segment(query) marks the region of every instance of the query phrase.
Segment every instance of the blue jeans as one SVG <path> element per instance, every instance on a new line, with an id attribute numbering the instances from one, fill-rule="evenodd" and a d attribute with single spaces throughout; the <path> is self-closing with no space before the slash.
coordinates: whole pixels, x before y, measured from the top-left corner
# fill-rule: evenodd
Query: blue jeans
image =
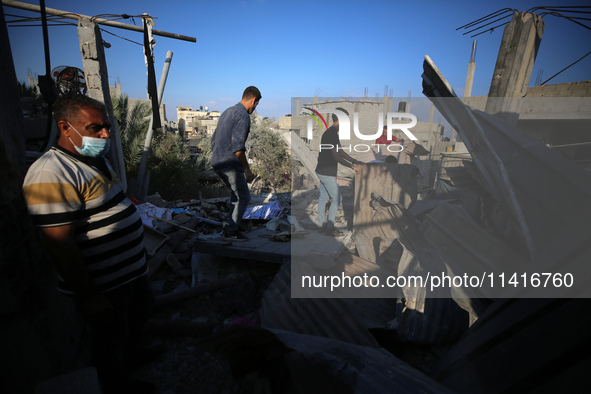
<path id="1" fill-rule="evenodd" d="M 238 229 L 238 227 L 250 201 L 251 197 L 250 193 L 244 172 L 236 170 L 228 170 L 224 171 L 216 172 L 222 180 L 231 190 L 231 199 L 230 201 L 233 206 L 232 213 L 228 221 L 227 233 L 235 233 Z"/>
<path id="2" fill-rule="evenodd" d="M 318 174 L 317 175 L 320 181 L 320 195 L 318 203 L 318 215 L 320 224 L 322 227 L 326 227 L 330 229 L 334 228 L 334 225 L 338 209 L 341 203 L 341 197 L 336 177 Z M 326 220 L 325 209 L 330 197 L 331 201 L 328 216 L 328 221 Z"/>

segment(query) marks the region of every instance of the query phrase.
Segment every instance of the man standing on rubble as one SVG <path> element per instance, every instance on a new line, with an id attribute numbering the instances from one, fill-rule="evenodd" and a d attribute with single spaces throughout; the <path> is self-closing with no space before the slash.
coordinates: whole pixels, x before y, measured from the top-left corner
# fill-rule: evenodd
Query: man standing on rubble
<path id="1" fill-rule="evenodd" d="M 246 155 L 246 149 L 245 144 L 250 131 L 250 116 L 254 111 L 262 97 L 259 89 L 254 86 L 249 86 L 244 91 L 240 102 L 224 111 L 221 116 L 212 138 L 212 151 L 211 164 L 214 170 L 230 190 L 233 209 L 226 228 L 223 234 L 223 239 L 231 241 L 247 241 L 246 237 L 239 232 L 239 225 L 251 198 L 248 183 L 254 179 L 254 175 L 250 169 Z"/>
<path id="2" fill-rule="evenodd" d="M 338 163 L 350 168 L 358 174 L 363 163 L 346 154 L 342 148 L 338 134 L 339 128 L 339 123 L 337 115 L 332 114 L 333 124 L 322 134 L 317 167 L 315 171 L 320 181 L 320 194 L 318 204 L 318 215 L 321 232 L 333 236 L 342 236 L 345 234 L 334 227 L 337 212 L 341 202 L 341 196 L 337 181 L 337 175 Z M 328 217 L 328 221 L 326 217 L 326 205 L 331 199 Z"/>
<path id="3" fill-rule="evenodd" d="M 54 113 L 60 135 L 57 143 L 31 165 L 24 180 L 23 191 L 31 217 L 40 230 L 44 243 L 51 255 L 58 274 L 58 289 L 73 297 L 77 308 L 90 328 L 91 340 L 91 355 L 104 393 L 121 392 L 150 392 L 149 383 L 130 380 L 131 369 L 147 356 L 141 333 L 153 303 L 153 293 L 147 278 L 147 267 L 143 239 L 143 228 L 139 213 L 125 194 L 122 185 L 104 155 L 109 150 L 110 126 L 104 104 L 87 96 L 79 95 L 61 97 L 55 104 Z"/>

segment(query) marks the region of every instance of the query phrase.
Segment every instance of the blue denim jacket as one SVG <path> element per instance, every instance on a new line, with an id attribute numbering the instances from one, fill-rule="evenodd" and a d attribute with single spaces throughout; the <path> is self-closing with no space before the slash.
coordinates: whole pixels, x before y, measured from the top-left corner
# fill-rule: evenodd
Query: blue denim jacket
<path id="1" fill-rule="evenodd" d="M 222 171 L 231 169 L 235 169 L 244 172 L 244 168 L 240 163 L 235 153 L 239 151 L 246 151 L 245 143 L 248 137 L 250 130 L 250 117 L 243 104 L 239 102 L 235 105 L 227 109 L 222 113 L 215 131 L 212 137 L 212 151 L 211 164 L 215 171 Z"/>

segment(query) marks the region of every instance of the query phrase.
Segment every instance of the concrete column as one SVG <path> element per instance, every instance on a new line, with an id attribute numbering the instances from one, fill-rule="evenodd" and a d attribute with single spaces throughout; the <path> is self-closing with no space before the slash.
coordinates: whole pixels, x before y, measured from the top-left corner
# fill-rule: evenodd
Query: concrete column
<path id="1" fill-rule="evenodd" d="M 475 62 L 476 46 L 477 42 L 475 39 L 472 46 L 472 51 L 467 73 L 466 81 L 464 93 L 464 97 L 471 97 L 471 94 L 473 83 L 475 71 Z"/>
<path id="2" fill-rule="evenodd" d="M 80 18 L 78 26 L 78 34 L 86 82 L 87 86 L 88 96 L 104 103 L 107 110 L 107 115 L 112 126 L 110 131 L 111 139 L 111 146 L 109 156 L 113 163 L 113 166 L 125 189 L 127 188 L 124 162 L 123 158 L 119 125 L 114 116 L 113 107 L 110 94 L 108 79 L 107 65 L 102 42 L 102 36 L 97 24 L 93 22 L 88 18 Z"/>
<path id="3" fill-rule="evenodd" d="M 497 116 L 511 124 L 515 124 L 518 120 L 519 100 L 526 92 L 539 46 L 543 35 L 544 23 L 541 18 L 536 14 L 517 11 L 508 25 L 505 27 L 489 92 L 485 112 Z"/>
<path id="4" fill-rule="evenodd" d="M 469 62 L 467 75 L 464 93 L 464 97 L 471 97 L 471 93 L 472 89 L 474 76 L 475 72 L 475 62 Z"/>

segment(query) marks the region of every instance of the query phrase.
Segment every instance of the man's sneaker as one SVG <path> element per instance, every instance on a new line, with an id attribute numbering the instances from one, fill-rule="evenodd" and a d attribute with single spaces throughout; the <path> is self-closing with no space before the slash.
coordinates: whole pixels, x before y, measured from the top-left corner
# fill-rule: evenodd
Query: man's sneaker
<path id="1" fill-rule="evenodd" d="M 242 234 L 238 232 L 230 233 L 225 232 L 222 236 L 223 239 L 227 241 L 241 242 L 248 241 L 248 238 L 246 237 Z"/>

